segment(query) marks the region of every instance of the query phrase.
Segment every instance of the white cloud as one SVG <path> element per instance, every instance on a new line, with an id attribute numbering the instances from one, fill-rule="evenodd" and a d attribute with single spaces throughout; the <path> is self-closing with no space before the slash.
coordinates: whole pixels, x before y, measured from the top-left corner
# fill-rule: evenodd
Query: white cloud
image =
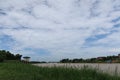
<path id="1" fill-rule="evenodd" d="M 88 48 L 81 48 L 83 47 L 87 44 L 89 44 L 89 41 L 86 44 L 86 38 L 87 39 L 96 35 L 106 34 L 110 34 L 108 36 L 96 41 L 93 41 L 93 44 L 108 44 L 110 45 L 110 46 L 115 45 L 111 48 L 118 46 L 116 47 L 120 47 L 118 44 L 120 39 L 119 38 L 119 32 L 114 33 L 110 31 L 114 30 L 114 25 L 120 23 L 119 21 L 115 23 L 111 21 L 119 17 L 120 17 L 120 9 L 119 4 L 120 6 L 120 0 L 90 0 L 38 0 L 0 0 L 0 12 L 4 12 L 6 14 L 4 15 L 0 15 L 0 27 L 4 28 L 0 31 L 5 34 L 11 36 L 16 42 L 14 46 L 12 51 L 16 52 L 18 51 L 22 51 L 24 55 L 25 54 L 28 53 L 32 55 L 33 53 L 28 51 L 23 50 L 30 47 L 33 48 L 40 48 L 48 50 L 50 52 L 48 56 L 43 56 L 47 59 L 52 56 L 57 57 L 54 60 L 60 59 L 62 57 L 84 57 L 98 56 L 101 55 L 101 48 L 106 52 L 103 51 L 102 50 L 103 54 L 107 53 L 107 49 L 112 47 L 110 47 L 107 48 L 103 45 L 100 49 L 99 46 L 102 46 L 100 45 L 89 46 Z M 113 43 L 114 44 L 110 44 L 111 42 Z M 97 50 L 98 52 L 94 51 Z M 38 54 L 35 53 L 37 56 Z"/>

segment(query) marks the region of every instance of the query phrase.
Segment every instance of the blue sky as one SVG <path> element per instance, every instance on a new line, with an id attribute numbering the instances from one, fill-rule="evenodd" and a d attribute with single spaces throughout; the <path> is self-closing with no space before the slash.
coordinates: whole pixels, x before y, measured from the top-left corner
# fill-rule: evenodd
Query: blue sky
<path id="1" fill-rule="evenodd" d="M 120 51 L 120 0 L 0 0 L 0 49 L 3 49 L 8 50 L 14 53 L 19 53 L 23 55 L 24 56 L 30 56 L 31 60 L 50 61 L 59 61 L 60 59 L 67 58 L 88 58 L 102 56 L 113 55 L 117 55 Z"/>

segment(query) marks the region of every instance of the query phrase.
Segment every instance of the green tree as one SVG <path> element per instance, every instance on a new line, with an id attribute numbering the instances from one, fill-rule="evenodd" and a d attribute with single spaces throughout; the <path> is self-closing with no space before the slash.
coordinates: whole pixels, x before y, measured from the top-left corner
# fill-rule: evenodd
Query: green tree
<path id="1" fill-rule="evenodd" d="M 63 63 L 67 63 L 72 61 L 68 59 L 68 58 L 67 59 L 63 59 L 59 62 Z"/>
<path id="2" fill-rule="evenodd" d="M 2 50 L 0 50 L 0 62 L 3 62 L 5 60 L 21 60 L 22 55 L 18 54 L 15 55 L 8 51 Z"/>
<path id="3" fill-rule="evenodd" d="M 16 54 L 15 57 L 16 60 L 21 60 L 22 55 L 18 54 Z"/>
<path id="4" fill-rule="evenodd" d="M 0 53 L 0 62 L 2 62 L 6 59 L 5 50 L 1 50 Z"/>

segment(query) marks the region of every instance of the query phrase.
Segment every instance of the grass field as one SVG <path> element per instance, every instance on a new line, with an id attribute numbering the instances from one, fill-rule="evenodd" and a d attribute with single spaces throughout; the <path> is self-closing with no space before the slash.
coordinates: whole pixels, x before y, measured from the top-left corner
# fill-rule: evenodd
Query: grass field
<path id="1" fill-rule="evenodd" d="M 115 75 L 113 74 L 118 75 L 120 75 L 120 64 L 118 63 L 44 63 L 42 64 L 34 64 L 34 65 L 42 67 L 55 67 L 53 66 L 58 67 L 65 67 L 63 66 L 68 67 L 70 67 L 79 69 L 85 66 L 88 66 L 90 68 L 97 69 L 97 72 L 99 69 L 99 71 L 110 74 L 111 75 Z"/>
<path id="2" fill-rule="evenodd" d="M 107 74 L 99 72 L 95 70 L 91 69 L 85 67 L 79 70 L 74 68 L 57 67 L 38 67 L 33 65 L 21 63 L 19 62 L 6 62 L 4 63 L 0 63 L 0 80 L 120 80 L 120 77 L 116 76 L 111 76 Z"/>

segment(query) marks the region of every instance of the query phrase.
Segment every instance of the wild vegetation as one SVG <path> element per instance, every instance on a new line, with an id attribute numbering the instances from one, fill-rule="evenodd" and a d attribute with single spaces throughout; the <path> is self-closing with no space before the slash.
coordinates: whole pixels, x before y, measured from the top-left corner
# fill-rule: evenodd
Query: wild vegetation
<path id="1" fill-rule="evenodd" d="M 100 72 L 97 71 L 89 68 L 85 67 L 79 70 L 74 68 L 58 67 L 50 67 L 52 68 L 44 67 L 40 67 L 34 66 L 30 64 L 25 64 L 20 62 L 16 62 L 16 61 L 14 62 L 8 62 L 0 63 L 0 80 L 120 80 L 120 77 L 116 76 L 111 76 L 107 74 Z"/>
<path id="2" fill-rule="evenodd" d="M 5 60 L 21 60 L 22 55 L 18 54 L 15 55 L 8 51 L 4 50 L 0 50 L 0 62 L 3 62 Z"/>
<path id="3" fill-rule="evenodd" d="M 21 62 L 21 59 L 22 55 L 18 54 L 15 55 L 9 52 L 10 51 L 0 50 L 0 62 L 1 60 L 0 67 L 0 80 L 120 80 L 120 79 L 119 75 L 110 75 L 106 73 L 104 73 L 96 69 L 90 68 L 89 68 L 85 66 L 82 68 L 81 69 L 69 67 L 69 68 L 65 66 L 59 67 L 40 67 L 26 63 Z"/>
<path id="4" fill-rule="evenodd" d="M 79 59 L 75 58 L 77 59 L 68 59 L 70 58 L 60 60 L 61 63 L 120 63 L 120 54 L 117 55 L 119 56 L 112 55 L 114 56 L 101 57 L 94 58 L 86 59 L 81 58 Z"/>

